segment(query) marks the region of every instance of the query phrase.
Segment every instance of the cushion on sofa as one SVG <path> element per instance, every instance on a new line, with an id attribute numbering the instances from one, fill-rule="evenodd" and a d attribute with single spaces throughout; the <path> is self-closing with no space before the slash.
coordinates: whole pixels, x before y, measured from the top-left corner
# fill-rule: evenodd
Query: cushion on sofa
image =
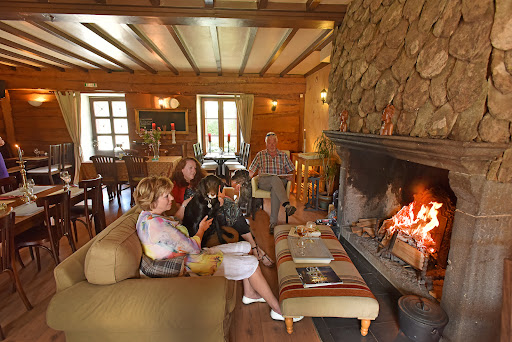
<path id="1" fill-rule="evenodd" d="M 94 242 L 87 253 L 85 261 L 85 275 L 89 283 L 101 285 L 113 284 L 129 278 L 135 278 L 139 277 L 139 269 L 142 253 L 142 248 L 136 232 L 136 224 L 139 214 L 136 212 L 124 216 L 124 219 L 115 221 L 116 226 L 111 229 L 108 233 L 95 241 Z"/>

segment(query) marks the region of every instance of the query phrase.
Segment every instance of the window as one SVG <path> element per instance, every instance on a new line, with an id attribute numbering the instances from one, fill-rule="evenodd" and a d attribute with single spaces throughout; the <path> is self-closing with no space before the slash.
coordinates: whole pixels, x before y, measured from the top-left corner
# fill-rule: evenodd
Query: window
<path id="1" fill-rule="evenodd" d="M 222 149 L 227 152 L 229 145 L 229 151 L 237 151 L 239 140 L 239 128 L 235 101 L 231 98 L 207 98 L 202 98 L 202 102 L 203 130 L 204 149 L 208 151 L 210 146 L 208 134 L 211 134 L 211 149 L 214 150 Z M 228 133 L 230 137 L 230 141 L 228 145 Z"/>
<path id="2" fill-rule="evenodd" d="M 93 138 L 95 142 L 94 147 L 95 153 L 109 151 L 113 151 L 116 146 L 121 145 L 123 149 L 130 149 L 130 141 L 128 133 L 128 125 L 126 103 L 124 99 L 116 98 L 90 98 L 90 106 Z"/>

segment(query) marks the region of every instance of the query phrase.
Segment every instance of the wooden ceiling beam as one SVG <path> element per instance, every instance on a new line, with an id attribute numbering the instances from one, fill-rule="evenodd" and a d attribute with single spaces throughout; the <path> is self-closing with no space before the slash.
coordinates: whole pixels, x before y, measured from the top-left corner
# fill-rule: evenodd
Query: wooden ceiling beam
<path id="1" fill-rule="evenodd" d="M 100 28 L 95 24 L 87 23 L 82 23 L 83 26 L 87 28 L 106 41 L 121 51 L 126 55 L 134 62 L 151 73 L 155 74 L 158 72 L 143 61 L 126 48 L 126 47 Z"/>
<path id="2" fill-rule="evenodd" d="M 66 71 L 65 70 L 64 68 L 48 63 L 29 57 L 7 50 L 0 48 L 0 53 L 7 56 L 15 58 L 20 59 L 47 67 L 56 69 L 62 72 Z"/>
<path id="3" fill-rule="evenodd" d="M 11 41 L 4 38 L 0 38 L 0 44 L 14 48 L 29 54 L 49 60 L 60 64 L 70 66 L 68 67 L 79 69 L 88 73 L 88 69 L 83 67 L 58 58 L 39 51 Z"/>
<path id="4" fill-rule="evenodd" d="M 193 61 L 192 55 L 187 46 L 183 38 L 176 27 L 175 26 L 167 25 L 166 27 L 180 49 L 196 74 L 198 76 L 200 75 L 200 71 L 197 65 L 194 60 Z"/>
<path id="5" fill-rule="evenodd" d="M 342 22 L 347 6 L 340 7 L 339 11 L 332 10 L 320 11 L 321 5 L 314 11 L 308 12 L 304 10 L 304 6 L 295 6 L 298 10 L 280 8 L 274 3 L 269 3 L 263 11 L 256 9 L 234 9 L 175 7 L 156 7 L 148 5 L 144 6 L 87 4 L 83 3 L 73 3 L 57 3 L 45 4 L 24 2 L 21 12 L 19 2 L 9 2 L 0 4 L 0 20 L 13 20 L 85 22 L 92 23 L 115 23 L 181 25 L 188 25 L 230 27 L 267 27 L 290 28 L 332 29 L 338 24 Z M 259 6 L 263 6 L 265 1 L 261 0 Z"/>
<path id="6" fill-rule="evenodd" d="M 288 31 L 277 46 L 275 48 L 271 56 L 264 67 L 262 69 L 258 75 L 263 76 L 266 72 L 277 59 L 282 52 L 298 31 L 298 30 L 299 29 L 295 28 L 293 29 L 289 29 Z"/>
<path id="7" fill-rule="evenodd" d="M 160 0 L 150 0 L 151 5 L 155 7 L 159 7 L 161 4 Z"/>
<path id="8" fill-rule="evenodd" d="M 322 62 L 307 72 L 304 76 L 305 77 L 307 77 L 316 72 L 322 69 L 331 63 L 326 62 Z"/>
<path id="9" fill-rule="evenodd" d="M 147 35 L 140 29 L 136 25 L 128 24 L 125 26 L 129 29 L 126 30 L 134 37 L 150 52 L 154 55 L 158 57 L 168 68 L 172 72 L 176 75 L 179 75 L 179 72 L 173 65 L 165 55 Z M 121 25 L 124 26 L 126 25 Z"/>
<path id="10" fill-rule="evenodd" d="M 41 68 L 28 64 L 14 60 L 12 60 L 8 58 L 0 56 L 0 62 L 2 62 L 12 64 L 19 66 L 21 66 L 33 69 L 37 71 L 41 71 Z"/>
<path id="11" fill-rule="evenodd" d="M 2 63 L 0 61 L 0 65 L 7 67 L 14 71 L 18 70 L 15 68 L 17 67 L 8 64 Z"/>
<path id="12" fill-rule="evenodd" d="M 306 4 L 306 11 L 310 12 L 315 10 L 318 6 L 320 4 L 320 0 L 308 0 Z"/>
<path id="13" fill-rule="evenodd" d="M 29 21 L 29 23 L 46 32 L 54 36 L 64 40 L 81 47 L 105 59 L 114 64 L 119 66 L 126 71 L 134 74 L 134 70 L 112 57 L 90 45 L 72 36 L 45 22 L 37 22 Z"/>
<path id="14" fill-rule="evenodd" d="M 259 10 L 262 9 L 266 9 L 268 4 L 268 0 L 257 0 L 257 7 Z"/>
<path id="15" fill-rule="evenodd" d="M 207 9 L 213 9 L 214 7 L 214 0 L 204 0 L 204 7 Z"/>
<path id="16" fill-rule="evenodd" d="M 242 76 L 244 72 L 247 62 L 251 52 L 258 29 L 259 28 L 250 28 L 248 38 L 243 55 L 243 59 L 240 68 L 239 72 L 239 76 Z"/>
<path id="17" fill-rule="evenodd" d="M 219 43 L 218 34 L 218 30 L 216 26 L 210 26 L 210 30 L 213 48 L 214 55 L 217 67 L 217 72 L 218 76 L 222 76 L 222 72 L 221 59 Z"/>
<path id="18" fill-rule="evenodd" d="M 13 34 L 17 37 L 21 38 L 48 49 L 59 53 L 71 58 L 75 58 L 97 67 L 107 72 L 111 72 L 112 70 L 100 64 L 90 60 L 84 57 L 66 50 L 58 46 L 52 44 L 34 36 L 23 31 L 15 28 L 4 23 L 0 22 L 0 30 Z"/>
<path id="19" fill-rule="evenodd" d="M 329 38 L 333 34 L 333 30 L 325 30 L 325 32 L 313 43 L 298 57 L 280 73 L 280 77 L 282 77 L 295 67 L 306 58 L 313 52 L 321 45 L 323 44 L 325 40 Z"/>

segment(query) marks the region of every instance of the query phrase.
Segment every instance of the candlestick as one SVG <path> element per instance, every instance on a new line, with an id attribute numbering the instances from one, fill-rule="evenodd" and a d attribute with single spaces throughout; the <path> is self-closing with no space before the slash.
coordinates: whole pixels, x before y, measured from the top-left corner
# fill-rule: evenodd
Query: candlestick
<path id="1" fill-rule="evenodd" d="M 230 140 L 230 133 L 228 133 L 227 137 L 227 141 L 229 144 Z"/>
<path id="2" fill-rule="evenodd" d="M 172 134 L 172 144 L 176 144 L 175 135 L 175 133 L 174 126 L 171 132 Z M 174 125 L 173 123 L 172 125 Z"/>
<path id="3" fill-rule="evenodd" d="M 173 123 L 171 123 L 171 130 L 175 130 L 175 124 Z"/>
<path id="4" fill-rule="evenodd" d="M 208 140 L 211 144 L 211 133 L 208 133 Z"/>
<path id="5" fill-rule="evenodd" d="M 19 145 L 16 144 L 15 147 L 17 148 L 18 152 L 19 159 L 20 163 L 23 161 L 21 147 L 20 149 Z"/>
<path id="6" fill-rule="evenodd" d="M 153 130 L 156 129 L 156 123 L 152 123 L 152 128 Z"/>

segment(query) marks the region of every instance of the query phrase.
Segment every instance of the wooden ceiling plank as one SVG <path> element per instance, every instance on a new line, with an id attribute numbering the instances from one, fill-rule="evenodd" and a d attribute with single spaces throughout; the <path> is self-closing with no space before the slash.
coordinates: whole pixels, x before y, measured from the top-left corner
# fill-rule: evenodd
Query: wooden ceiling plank
<path id="1" fill-rule="evenodd" d="M 69 57 L 81 60 L 89 64 L 97 67 L 107 72 L 111 72 L 112 70 L 100 64 L 90 60 L 84 57 L 66 50 L 43 40 L 25 32 L 21 30 L 15 28 L 0 21 L 0 30 L 4 31 L 43 47 L 48 49 L 62 54 Z"/>
<path id="2" fill-rule="evenodd" d="M 39 22 L 29 21 L 29 23 L 39 28 L 56 37 L 60 38 L 85 49 L 109 61 L 114 64 L 119 66 L 126 71 L 134 74 L 134 70 L 110 56 L 92 46 L 88 44 L 49 24 L 45 22 Z"/>
<path id="3" fill-rule="evenodd" d="M 58 58 L 44 53 L 39 51 L 11 41 L 4 38 L 0 38 L 0 44 L 2 44 L 19 50 L 29 54 L 53 61 L 57 63 L 69 66 L 72 68 L 76 68 L 86 72 L 88 72 L 88 69 L 83 67 Z"/>
<path id="4" fill-rule="evenodd" d="M 316 51 L 320 51 L 326 46 L 333 41 L 334 37 L 334 36 L 332 33 L 327 39 L 316 48 Z"/>
<path id="5" fill-rule="evenodd" d="M 258 29 L 259 28 L 250 28 L 249 35 L 245 48 L 243 60 L 241 64 L 239 72 L 239 76 L 242 76 L 244 72 L 247 62 L 251 52 Z"/>
<path id="6" fill-rule="evenodd" d="M 266 9 L 268 4 L 268 0 L 258 0 L 257 6 L 258 10 L 262 9 Z"/>
<path id="7" fill-rule="evenodd" d="M 196 74 L 198 77 L 201 73 L 201 72 L 197 66 L 196 62 L 194 61 L 185 41 L 176 27 L 168 25 L 166 25 L 167 29 L 171 35 L 185 57 Z"/>
<path id="8" fill-rule="evenodd" d="M 222 72 L 221 59 L 219 43 L 218 34 L 218 30 L 216 26 L 210 26 L 210 31 L 212 40 L 213 50 L 216 62 L 217 68 L 217 72 L 218 76 L 222 76 Z"/>
<path id="9" fill-rule="evenodd" d="M 29 57 L 7 50 L 0 48 L 0 53 L 8 56 L 24 60 L 41 65 L 59 70 L 59 71 L 64 72 L 65 70 L 64 68 L 48 63 Z"/>
<path id="10" fill-rule="evenodd" d="M 160 58 L 165 65 L 176 75 L 179 75 L 179 71 L 175 68 L 165 55 L 147 35 L 141 30 L 136 26 L 132 24 L 128 24 L 125 26 L 129 29 L 126 30 L 131 34 L 149 51 L 153 54 Z"/>
<path id="11" fill-rule="evenodd" d="M 295 6 L 298 10 L 278 8 L 276 7 L 290 4 L 269 3 L 264 11 L 253 9 L 220 9 L 216 8 L 210 9 L 200 8 L 161 6 L 157 8 L 149 5 L 144 6 L 126 5 L 102 5 L 87 3 L 74 3 L 70 2 L 45 4 L 24 2 L 22 13 L 18 2 L 9 2 L 1 4 L 0 20 L 20 20 L 84 22 L 97 23 L 106 22 L 142 24 L 187 25 L 207 26 L 212 25 L 218 26 L 298 28 L 331 29 L 342 22 L 347 6 L 341 7 L 345 10 L 333 11 L 319 11 L 320 6 L 315 11 L 307 12 L 303 6 Z M 260 8 L 266 1 L 260 0 Z"/>
<path id="12" fill-rule="evenodd" d="M 86 23 L 80 23 L 85 27 L 115 47 L 120 50 L 128 56 L 131 60 L 151 73 L 155 74 L 158 72 L 143 61 L 126 48 L 126 47 L 96 25 L 97 24 Z"/>
<path id="13" fill-rule="evenodd" d="M 308 0 L 306 4 L 306 11 L 310 12 L 315 10 L 318 6 L 320 4 L 320 0 Z"/>
<path id="14" fill-rule="evenodd" d="M 305 77 L 307 77 L 316 72 L 322 69 L 326 66 L 330 64 L 331 63 L 326 62 L 322 62 L 307 72 L 304 76 Z"/>
<path id="15" fill-rule="evenodd" d="M 266 72 L 277 59 L 282 52 L 298 31 L 298 30 L 299 29 L 295 28 L 293 29 L 289 29 L 287 33 L 280 42 L 275 48 L 271 56 L 264 67 L 262 69 L 258 75 L 263 76 Z"/>
<path id="16" fill-rule="evenodd" d="M 325 32 L 313 43 L 298 57 L 280 73 L 280 77 L 283 77 L 285 75 L 296 66 L 306 58 L 313 52 L 327 39 L 331 36 L 332 36 L 333 30 L 325 30 Z"/>
<path id="17" fill-rule="evenodd" d="M 14 60 L 12 60 L 8 58 L 0 56 L 0 62 L 3 62 L 25 67 L 33 69 L 37 71 L 41 71 L 41 69 L 39 67 L 35 66 L 25 63 Z"/>
<path id="18" fill-rule="evenodd" d="M 200 71 L 197 65 L 194 60 L 193 61 L 192 55 L 187 46 L 183 38 L 175 26 L 166 25 L 167 28 L 169 32 L 182 52 L 189 63 L 196 74 L 198 76 L 200 75 Z"/>
<path id="19" fill-rule="evenodd" d="M 0 65 L 7 67 L 8 67 L 12 70 L 15 71 L 17 70 L 16 67 L 8 64 L 2 63 L 0 61 Z"/>
<path id="20" fill-rule="evenodd" d="M 204 7 L 207 9 L 213 9 L 214 7 L 214 0 L 204 0 Z"/>

